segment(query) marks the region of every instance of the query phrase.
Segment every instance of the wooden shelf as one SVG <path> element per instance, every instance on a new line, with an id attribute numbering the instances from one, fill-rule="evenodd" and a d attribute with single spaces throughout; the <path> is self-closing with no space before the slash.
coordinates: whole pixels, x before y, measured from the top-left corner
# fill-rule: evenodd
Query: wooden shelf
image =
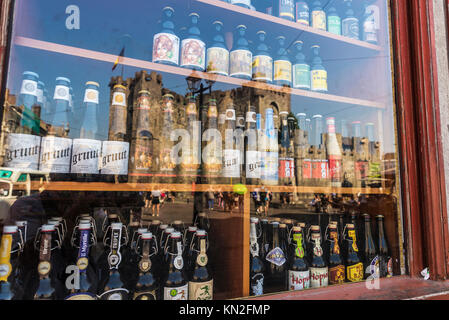
<path id="1" fill-rule="evenodd" d="M 315 36 L 319 38 L 332 40 L 342 42 L 346 44 L 379 52 L 383 50 L 381 46 L 371 44 L 367 42 L 333 34 L 329 32 L 317 29 L 291 21 L 260 12 L 235 5 L 218 0 L 195 0 L 195 1 L 229 11 L 238 14 L 245 15 L 247 19 L 252 17 L 259 20 L 285 27 L 298 31 L 302 31 Z"/>
<path id="2" fill-rule="evenodd" d="M 163 72 L 188 77 L 193 77 L 238 86 L 250 87 L 258 89 L 273 91 L 283 93 L 310 98 L 322 101 L 380 109 L 386 109 L 384 104 L 373 101 L 351 98 L 334 95 L 284 87 L 253 81 L 248 81 L 232 77 L 222 76 L 192 70 L 174 66 L 170 66 L 137 59 L 122 57 L 121 64 L 153 71 Z M 117 60 L 117 55 L 100 52 L 49 42 L 19 36 L 14 39 L 15 45 L 74 56 L 106 62 L 113 64 Z"/>
<path id="3" fill-rule="evenodd" d="M 31 190 L 38 190 L 42 188 L 51 191 L 99 191 L 122 192 L 130 192 L 149 191 L 157 189 L 163 189 L 178 192 L 195 192 L 193 191 L 203 192 L 212 190 L 216 191 L 220 190 L 224 192 L 229 192 L 233 191 L 233 185 L 211 184 L 178 184 L 156 183 L 118 183 L 96 182 L 77 182 L 62 181 L 58 182 L 50 182 L 42 185 L 40 182 L 31 182 Z M 264 187 L 275 193 L 284 192 L 290 192 L 302 194 L 324 193 L 327 194 L 331 193 L 344 194 L 390 194 L 389 190 L 382 188 L 353 188 L 331 187 L 293 186 L 278 186 L 246 185 L 248 192 L 251 192 L 258 188 Z"/>

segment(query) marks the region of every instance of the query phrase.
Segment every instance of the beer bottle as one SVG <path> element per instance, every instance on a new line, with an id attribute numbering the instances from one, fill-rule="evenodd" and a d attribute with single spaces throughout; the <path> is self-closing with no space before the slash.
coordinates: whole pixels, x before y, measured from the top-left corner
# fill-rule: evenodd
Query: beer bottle
<path id="1" fill-rule="evenodd" d="M 346 224 L 346 232 L 345 236 L 346 244 L 346 277 L 347 281 L 351 282 L 355 282 L 362 281 L 364 275 L 363 264 L 359 256 L 359 250 L 357 244 L 355 225 L 351 224 Z"/>
<path id="2" fill-rule="evenodd" d="M 303 237 L 302 228 L 298 226 L 292 227 L 291 239 L 291 245 L 292 249 L 290 253 L 288 277 L 288 290 L 294 291 L 301 290 L 309 288 L 310 284 L 310 275 L 308 263 L 306 262 L 305 255 L 304 241 Z"/>
<path id="3" fill-rule="evenodd" d="M 384 225 L 384 215 L 376 215 L 377 229 L 377 251 L 379 255 L 379 269 L 380 277 L 393 277 L 393 260 L 389 252 L 388 242 L 386 237 Z"/>
<path id="4" fill-rule="evenodd" d="M 379 26 L 378 27 L 379 20 L 378 22 L 379 16 L 379 7 L 374 4 L 368 4 L 372 1 L 364 1 L 364 11 L 365 9 L 363 20 L 363 40 L 369 43 L 377 45 L 379 40 L 378 37 L 378 32 Z"/>
<path id="5" fill-rule="evenodd" d="M 216 179 L 211 177 L 217 177 L 221 172 L 222 163 L 221 154 L 221 147 L 222 143 L 221 139 L 221 135 L 218 134 L 218 111 L 215 99 L 209 99 L 209 105 L 207 113 L 207 121 L 204 133 L 203 134 L 203 150 L 202 154 L 204 166 L 204 174 L 208 177 L 209 183 L 213 183 Z"/>
<path id="6" fill-rule="evenodd" d="M 173 21 L 174 9 L 170 7 L 163 7 L 163 16 L 162 27 L 160 32 L 154 35 L 153 42 L 153 48 L 152 61 L 157 63 L 161 63 L 171 65 L 178 65 L 179 63 L 180 41 L 179 37 L 174 34 L 175 26 Z"/>
<path id="7" fill-rule="evenodd" d="M 236 126 L 236 115 L 234 106 L 232 104 L 227 107 L 226 113 L 225 132 L 224 140 L 223 163 L 223 172 L 222 174 L 228 184 L 232 181 L 232 178 L 240 178 L 240 151 L 236 142 L 235 136 Z"/>
<path id="8" fill-rule="evenodd" d="M 345 282 L 345 266 L 342 260 L 341 255 L 337 225 L 336 223 L 330 223 L 328 227 L 327 244 L 328 257 L 329 265 L 329 284 L 340 284 Z"/>
<path id="9" fill-rule="evenodd" d="M 166 253 L 166 248 L 169 243 L 169 239 L 171 234 L 176 231 L 171 227 L 167 227 L 162 234 L 160 239 L 159 246 L 161 248 L 163 256 L 162 258 L 162 262 L 163 264 L 167 263 L 168 259 L 168 256 L 165 254 L 163 253 Z"/>
<path id="10" fill-rule="evenodd" d="M 250 233 L 250 291 L 251 289 L 250 295 L 254 296 L 258 296 L 263 294 L 264 277 L 264 265 L 263 261 L 259 255 L 260 251 L 259 240 L 261 237 L 263 231 L 259 223 L 259 218 L 251 218 Z"/>
<path id="11" fill-rule="evenodd" d="M 226 46 L 225 41 L 223 29 L 223 23 L 220 21 L 213 22 L 214 35 L 212 44 L 207 50 L 207 73 L 217 74 L 225 76 L 228 76 L 229 72 L 229 51 Z"/>
<path id="12" fill-rule="evenodd" d="M 198 26 L 199 18 L 199 14 L 195 13 L 189 13 L 190 25 L 188 29 L 187 36 L 181 43 L 181 59 L 180 66 L 186 68 L 199 71 L 205 71 L 206 55 L 206 45 L 201 39 L 200 34 L 200 30 Z"/>
<path id="13" fill-rule="evenodd" d="M 199 126 L 197 126 L 198 122 L 198 112 L 194 95 L 189 95 L 188 99 L 188 103 L 186 107 L 186 115 L 187 121 L 186 128 L 190 135 L 191 139 L 191 143 L 183 148 L 183 152 L 181 162 L 181 167 L 183 171 L 187 174 L 191 175 L 192 174 L 196 175 L 199 167 L 199 160 L 201 142 L 200 135 L 199 135 L 201 131 Z"/>
<path id="14" fill-rule="evenodd" d="M 17 226 L 15 225 L 5 225 L 3 228 L 3 232 L 1 236 L 0 253 L 0 300 L 14 300 L 22 298 L 23 290 L 19 277 L 18 270 L 20 267 L 18 264 L 19 260 L 18 259 L 23 247 L 23 242 Z"/>
<path id="15" fill-rule="evenodd" d="M 162 224 L 160 220 L 152 220 L 148 228 L 148 231 L 152 233 L 153 237 L 157 243 L 158 238 L 157 238 L 159 230 L 160 225 Z M 158 248 L 159 250 L 159 247 Z"/>
<path id="16" fill-rule="evenodd" d="M 256 48 L 255 55 L 253 56 L 252 73 L 252 80 L 257 81 L 271 83 L 273 76 L 273 60 L 270 54 L 268 45 L 266 43 L 266 32 L 262 30 L 257 32 L 258 40 L 258 44 Z"/>
<path id="17" fill-rule="evenodd" d="M 192 257 L 191 265 L 193 267 L 189 275 L 189 300 L 213 300 L 213 279 L 208 261 L 208 257 L 207 252 L 209 245 L 207 234 L 204 230 L 197 230 L 191 247 Z"/>
<path id="18" fill-rule="evenodd" d="M 262 156 L 263 162 L 261 182 L 264 185 L 277 185 L 279 177 L 279 156 L 278 133 L 275 129 L 274 118 L 274 112 L 272 108 L 267 108 L 265 111 L 265 126 L 264 135 L 263 151 Z"/>
<path id="19" fill-rule="evenodd" d="M 185 249 L 184 248 L 183 254 L 183 258 L 187 265 L 185 270 L 191 270 L 189 263 L 192 261 L 191 256 L 192 253 L 190 249 L 193 245 L 193 241 L 197 230 L 199 230 L 199 228 L 195 226 L 189 226 L 185 231 L 183 235 L 183 245 Z"/>
<path id="20" fill-rule="evenodd" d="M 163 116 L 162 137 L 160 155 L 159 164 L 160 162 L 160 170 L 165 173 L 169 174 L 173 174 L 176 167 L 175 163 L 172 159 L 171 154 L 173 143 L 171 140 L 170 136 L 173 130 L 174 123 L 174 119 L 173 115 L 174 111 L 174 99 L 173 95 L 169 94 L 165 94 L 163 97 L 162 106 Z M 172 179 L 165 180 L 168 182 L 172 181 Z"/>
<path id="21" fill-rule="evenodd" d="M 99 88 L 100 86 L 97 82 L 89 81 L 86 84 L 86 88 L 84 98 L 84 117 L 81 128 L 80 135 L 80 139 L 91 139 L 95 140 L 97 136 L 98 132 L 98 127 L 97 118 L 99 103 Z"/>
<path id="22" fill-rule="evenodd" d="M 326 92 L 328 91 L 328 76 L 327 72 L 325 68 L 322 64 L 322 60 L 320 56 L 320 46 L 316 45 L 311 47 L 313 57 L 311 67 L 311 91 Z"/>
<path id="23" fill-rule="evenodd" d="M 109 254 L 105 251 L 104 255 L 107 261 L 108 267 L 109 270 L 105 272 L 102 280 L 101 291 L 99 298 L 101 300 L 127 300 L 128 298 L 129 291 L 124 287 L 119 270 L 119 267 L 122 260 L 121 250 L 122 246 L 125 246 L 128 240 L 126 233 L 126 228 L 124 233 L 123 231 L 124 227 L 122 223 L 118 222 L 119 223 L 112 223 L 106 232 L 103 241 L 105 245 L 109 250 Z"/>
<path id="24" fill-rule="evenodd" d="M 246 184 L 253 185 L 257 185 L 261 175 L 261 156 L 258 150 L 258 137 L 256 125 L 256 116 L 255 107 L 250 106 L 246 116 L 245 146 L 245 159 L 246 171 L 245 169 Z"/>
<path id="25" fill-rule="evenodd" d="M 157 300 L 159 296 L 159 283 L 155 273 L 157 269 L 153 261 L 157 254 L 157 244 L 151 232 L 143 232 L 140 236 L 141 240 L 135 248 L 135 252 L 140 258 L 138 262 L 138 277 L 137 282 L 134 287 L 133 300 Z"/>
<path id="26" fill-rule="evenodd" d="M 56 80 L 56 85 L 54 95 L 55 112 L 51 124 L 54 128 L 55 132 L 57 127 L 59 132 L 63 132 L 68 125 L 69 125 L 68 120 L 68 115 L 71 110 L 69 110 L 70 94 L 70 80 L 64 77 L 57 77 Z"/>
<path id="27" fill-rule="evenodd" d="M 308 3 L 304 0 L 300 0 L 296 2 L 296 22 L 304 25 L 309 26 L 310 24 L 310 9 Z"/>
<path id="28" fill-rule="evenodd" d="M 184 260 L 182 256 L 183 252 L 182 238 L 180 232 L 172 232 L 168 240 L 168 244 L 165 249 L 165 253 L 168 258 L 167 272 L 166 272 L 162 286 L 163 288 L 163 300 L 188 300 L 188 284 L 184 267 Z"/>
<path id="29" fill-rule="evenodd" d="M 379 264 L 378 257 L 375 246 L 371 230 L 371 217 L 367 214 L 363 214 L 364 222 L 364 236 L 363 249 L 364 275 L 365 279 L 374 274 L 379 275 Z"/>
<path id="30" fill-rule="evenodd" d="M 198 214 L 198 215 L 194 225 L 198 227 L 198 229 L 200 229 L 205 230 L 208 234 L 210 230 L 210 224 L 208 215 L 204 212 L 202 212 Z"/>
<path id="31" fill-rule="evenodd" d="M 343 36 L 358 40 L 359 38 L 359 20 L 355 17 L 354 12 L 352 5 L 352 0 L 344 0 L 347 7 L 345 14 L 345 17 L 342 21 L 342 34 Z"/>
<path id="32" fill-rule="evenodd" d="M 276 58 L 274 62 L 274 84 L 281 86 L 286 86 L 290 87 L 292 83 L 292 64 L 287 51 L 285 47 L 285 43 L 286 37 L 282 36 L 277 37 L 278 47 Z M 290 1 L 293 3 L 293 0 L 287 0 Z"/>
<path id="33" fill-rule="evenodd" d="M 276 5 L 274 9 L 274 14 L 279 17 L 290 21 L 295 21 L 295 4 L 294 0 L 275 0 Z"/>
<path id="34" fill-rule="evenodd" d="M 303 41 L 299 40 L 293 43 L 297 52 L 294 63 L 293 68 L 293 86 L 294 88 L 310 90 L 311 86 L 311 69 L 310 65 L 306 62 L 306 58 L 302 51 L 303 45 Z M 299 126 L 301 130 L 305 130 L 305 114 L 302 113 L 300 114 L 303 118 Z"/>
<path id="35" fill-rule="evenodd" d="M 37 104 L 38 94 L 38 86 L 39 74 L 29 71 L 25 71 L 22 76 L 22 84 L 19 96 L 18 102 L 18 106 L 23 106 L 22 118 L 19 125 L 23 128 L 21 132 L 33 133 L 39 135 L 40 130 L 37 122 L 35 114 L 33 112 L 33 107 Z"/>
<path id="36" fill-rule="evenodd" d="M 260 259 L 261 257 L 262 261 L 266 262 L 265 258 L 268 251 L 269 245 L 269 239 L 270 225 L 268 219 L 262 219 L 260 220 L 261 230 L 261 236 L 257 239 L 259 239 L 260 255 Z"/>
<path id="37" fill-rule="evenodd" d="M 311 288 L 324 287 L 328 286 L 328 266 L 325 261 L 323 254 L 323 250 L 321 245 L 322 241 L 320 229 L 319 225 L 314 225 L 310 227 L 310 236 L 311 250 L 310 277 L 310 282 Z"/>
<path id="38" fill-rule="evenodd" d="M 250 50 L 249 43 L 245 36 L 247 28 L 245 25 L 240 25 L 236 27 L 236 39 L 233 49 L 230 54 L 230 76 L 240 78 L 246 80 L 251 80 L 252 76 L 252 53 Z"/>
<path id="39" fill-rule="evenodd" d="M 184 224 L 183 221 L 179 220 L 176 220 L 171 223 L 171 227 L 175 229 L 173 230 L 180 232 L 183 237 L 184 234 L 186 229 Z"/>
<path id="40" fill-rule="evenodd" d="M 326 147 L 329 164 L 330 175 L 331 181 L 331 185 L 334 187 L 341 187 L 342 175 L 342 152 L 339 143 L 337 139 L 335 127 L 335 118 L 326 118 L 327 125 L 327 129 L 328 133 L 326 143 Z"/>
<path id="41" fill-rule="evenodd" d="M 328 32 L 329 32 L 336 35 L 341 35 L 341 19 L 338 13 L 337 9 L 337 5 L 335 0 L 332 0 L 329 6 L 329 8 L 327 14 L 327 28 Z"/>
<path id="42" fill-rule="evenodd" d="M 139 228 L 127 234 L 132 235 L 129 243 L 129 247 L 124 247 L 122 252 L 124 264 L 122 267 L 123 271 L 123 277 L 126 281 L 125 287 L 126 287 L 131 291 L 133 290 L 139 274 L 138 263 L 140 259 L 136 248 L 142 246 L 142 234 L 148 232 L 148 228 Z"/>
<path id="43" fill-rule="evenodd" d="M 286 246 L 283 238 L 284 234 L 281 234 L 280 229 L 280 223 L 275 221 L 270 223 L 271 229 L 271 234 L 268 251 L 265 258 L 269 263 L 266 272 L 267 277 L 266 282 L 269 287 L 280 287 L 284 290 L 286 278 Z M 284 224 L 283 230 L 285 230 L 285 226 Z"/>
<path id="44" fill-rule="evenodd" d="M 125 141 L 126 136 L 127 132 L 127 112 L 128 114 L 127 106 L 128 108 L 127 99 L 127 87 L 121 84 L 115 84 L 113 88 L 112 100 L 110 109 L 111 123 L 109 130 L 109 140 L 114 141 Z"/>
<path id="45" fill-rule="evenodd" d="M 95 271 L 90 263 L 90 247 L 95 244 L 96 240 L 94 234 L 92 233 L 90 220 L 80 220 L 80 223 L 74 228 L 71 241 L 73 247 L 79 248 L 76 258 L 76 262 L 79 272 L 79 286 L 74 286 L 70 291 L 71 294 L 65 300 L 96 300 L 97 284 L 97 276 Z"/>
<path id="46" fill-rule="evenodd" d="M 318 0 L 314 0 L 312 5 L 311 18 L 311 27 L 325 31 L 326 31 L 326 14 L 324 10 L 322 5 L 322 1 Z"/>

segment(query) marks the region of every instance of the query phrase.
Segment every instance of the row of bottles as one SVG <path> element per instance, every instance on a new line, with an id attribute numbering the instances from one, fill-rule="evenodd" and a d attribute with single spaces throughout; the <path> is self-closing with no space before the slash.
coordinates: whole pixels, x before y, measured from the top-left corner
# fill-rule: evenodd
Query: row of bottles
<path id="1" fill-rule="evenodd" d="M 223 0 L 226 2 L 234 4 L 250 9 L 256 10 L 291 21 L 335 34 L 375 44 L 379 43 L 379 7 L 375 5 L 373 0 L 363 0 L 363 8 L 361 12 L 356 12 L 353 6 L 353 2 L 360 2 L 351 0 L 332 0 L 326 3 L 319 0 L 313 0 L 309 1 L 303 0 L 275 0 L 271 1 L 257 0 Z"/>
<path id="2" fill-rule="evenodd" d="M 364 279 L 374 279 L 393 276 L 392 265 L 392 259 L 390 255 L 384 228 L 384 217 L 380 215 L 376 216 L 376 239 L 372 235 L 371 217 L 367 214 L 363 214 L 363 226 L 357 226 L 357 219 L 353 216 L 349 222 L 345 224 L 341 221 L 330 221 L 323 235 L 320 225 L 312 225 L 307 228 L 305 223 L 296 223 L 289 218 L 281 222 L 274 220 L 270 222 L 266 219 L 251 218 L 250 233 L 250 271 L 251 295 L 259 295 L 270 292 L 282 290 L 300 290 L 350 282 L 358 282 Z"/>
<path id="3" fill-rule="evenodd" d="M 77 217 L 76 224 L 69 238 L 65 220 L 61 218 L 52 218 L 38 229 L 34 240 L 26 235 L 27 221 L 4 226 L 1 243 L 0 270 L 0 300 L 23 299 L 46 300 L 58 300 L 62 299 L 75 300 L 154 300 L 158 299 L 171 300 L 213 300 L 213 280 L 207 253 L 209 248 L 208 231 L 209 227 L 207 215 L 203 213 L 198 216 L 195 226 L 185 227 L 182 221 L 175 221 L 169 226 L 155 219 L 147 228 L 140 227 L 138 223 L 132 223 L 127 227 L 120 222 L 120 218 L 115 214 L 108 214 L 99 229 L 95 219 L 87 213 Z M 97 236 L 103 234 L 103 243 L 97 242 Z"/>
<path id="4" fill-rule="evenodd" d="M 199 14 L 191 13 L 191 25 L 188 31 L 188 35 L 180 42 L 179 37 L 174 32 L 174 24 L 172 18 L 174 11 L 171 7 L 165 7 L 163 29 L 154 36 L 153 47 L 153 62 L 175 65 L 195 70 L 204 71 L 215 74 L 235 77 L 247 80 L 252 80 L 322 92 L 328 92 L 327 72 L 323 65 L 320 55 L 320 46 L 316 45 L 311 47 L 311 63 L 306 62 L 306 56 L 302 53 L 303 41 L 295 41 L 296 56 L 293 62 L 286 48 L 286 39 L 283 35 L 276 38 L 277 44 L 276 54 L 272 54 L 266 42 L 266 31 L 258 31 L 258 43 L 252 51 L 246 36 L 247 27 L 243 25 L 236 26 L 236 41 L 231 51 L 227 49 L 224 36 L 223 23 L 219 21 L 214 21 L 214 35 L 210 46 L 206 48 L 206 44 L 201 38 L 198 26 Z"/>

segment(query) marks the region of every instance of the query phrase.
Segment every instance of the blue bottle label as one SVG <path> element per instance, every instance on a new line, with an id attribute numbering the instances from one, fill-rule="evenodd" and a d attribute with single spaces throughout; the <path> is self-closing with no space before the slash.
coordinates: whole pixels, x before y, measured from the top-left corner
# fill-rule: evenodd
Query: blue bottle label
<path id="1" fill-rule="evenodd" d="M 274 80 L 277 81 L 284 81 L 291 82 L 292 80 L 292 66 L 290 61 L 284 60 L 276 60 L 274 63 Z"/>
<path id="2" fill-rule="evenodd" d="M 252 77 L 252 53 L 248 50 L 233 50 L 230 55 L 230 76 L 239 76 Z"/>
<path id="3" fill-rule="evenodd" d="M 293 0 L 279 0 L 279 17 L 286 18 L 293 20 L 295 19 L 295 5 Z"/>
<path id="4" fill-rule="evenodd" d="M 306 89 L 310 89 L 311 83 L 310 85 L 311 80 L 310 67 L 308 64 L 297 64 L 293 66 L 293 87 L 295 88 Z"/>
<path id="5" fill-rule="evenodd" d="M 273 67 L 273 60 L 270 56 L 262 55 L 258 55 L 253 58 L 253 72 L 252 76 L 253 80 L 260 81 L 265 81 L 270 82 L 272 81 Z"/>
<path id="6" fill-rule="evenodd" d="M 296 22 L 302 24 L 303 24 L 308 26 L 310 23 L 310 13 L 309 8 L 306 2 L 302 1 L 303 2 L 297 2 L 296 7 Z"/>
<path id="7" fill-rule="evenodd" d="M 180 40 L 176 35 L 167 33 L 159 33 L 154 36 L 153 47 L 153 62 L 166 62 L 178 65 L 179 63 L 179 54 Z"/>
<path id="8" fill-rule="evenodd" d="M 203 70 L 205 69 L 206 51 L 206 46 L 204 42 L 198 39 L 185 39 L 182 41 L 181 62 L 181 66 L 186 67 L 195 67 Z"/>
<path id="9" fill-rule="evenodd" d="M 347 18 L 342 21 L 342 35 L 353 39 L 359 39 L 359 22 L 357 18 Z"/>
<path id="10" fill-rule="evenodd" d="M 227 76 L 229 72 L 229 51 L 223 48 L 217 47 L 214 47 L 207 49 L 207 72 Z"/>
<path id="11" fill-rule="evenodd" d="M 328 19 L 328 31 L 333 34 L 340 35 L 341 35 L 341 21 L 340 17 L 336 16 L 329 16 Z"/>

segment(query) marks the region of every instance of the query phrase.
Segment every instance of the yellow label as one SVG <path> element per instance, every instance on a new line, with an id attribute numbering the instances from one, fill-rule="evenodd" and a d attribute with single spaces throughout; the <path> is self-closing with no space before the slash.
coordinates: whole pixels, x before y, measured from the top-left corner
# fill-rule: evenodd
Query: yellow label
<path id="1" fill-rule="evenodd" d="M 211 281 L 203 282 L 189 282 L 189 300 L 213 300 L 213 280 L 209 280 Z"/>
<path id="2" fill-rule="evenodd" d="M 312 90 L 321 91 L 328 91 L 327 74 L 328 73 L 324 70 L 312 70 L 311 74 L 312 82 Z"/>
<path id="3" fill-rule="evenodd" d="M 347 266 L 347 279 L 352 282 L 356 282 L 364 280 L 363 279 L 363 264 L 361 263 L 357 263 L 357 264 L 349 266 Z"/>
<path id="4" fill-rule="evenodd" d="M 12 239 L 13 239 L 11 234 L 4 234 L 2 237 L 1 241 L 0 252 L 0 281 L 7 281 L 10 274 L 11 274 L 12 266 L 10 262 L 11 249 L 12 243 Z"/>
<path id="5" fill-rule="evenodd" d="M 290 62 L 285 60 L 276 60 L 274 63 L 274 80 L 282 80 L 291 82 L 292 78 L 292 67 Z"/>
<path id="6" fill-rule="evenodd" d="M 324 11 L 313 11 L 312 14 L 312 26 L 313 28 L 320 29 L 326 31 L 326 15 Z"/>

